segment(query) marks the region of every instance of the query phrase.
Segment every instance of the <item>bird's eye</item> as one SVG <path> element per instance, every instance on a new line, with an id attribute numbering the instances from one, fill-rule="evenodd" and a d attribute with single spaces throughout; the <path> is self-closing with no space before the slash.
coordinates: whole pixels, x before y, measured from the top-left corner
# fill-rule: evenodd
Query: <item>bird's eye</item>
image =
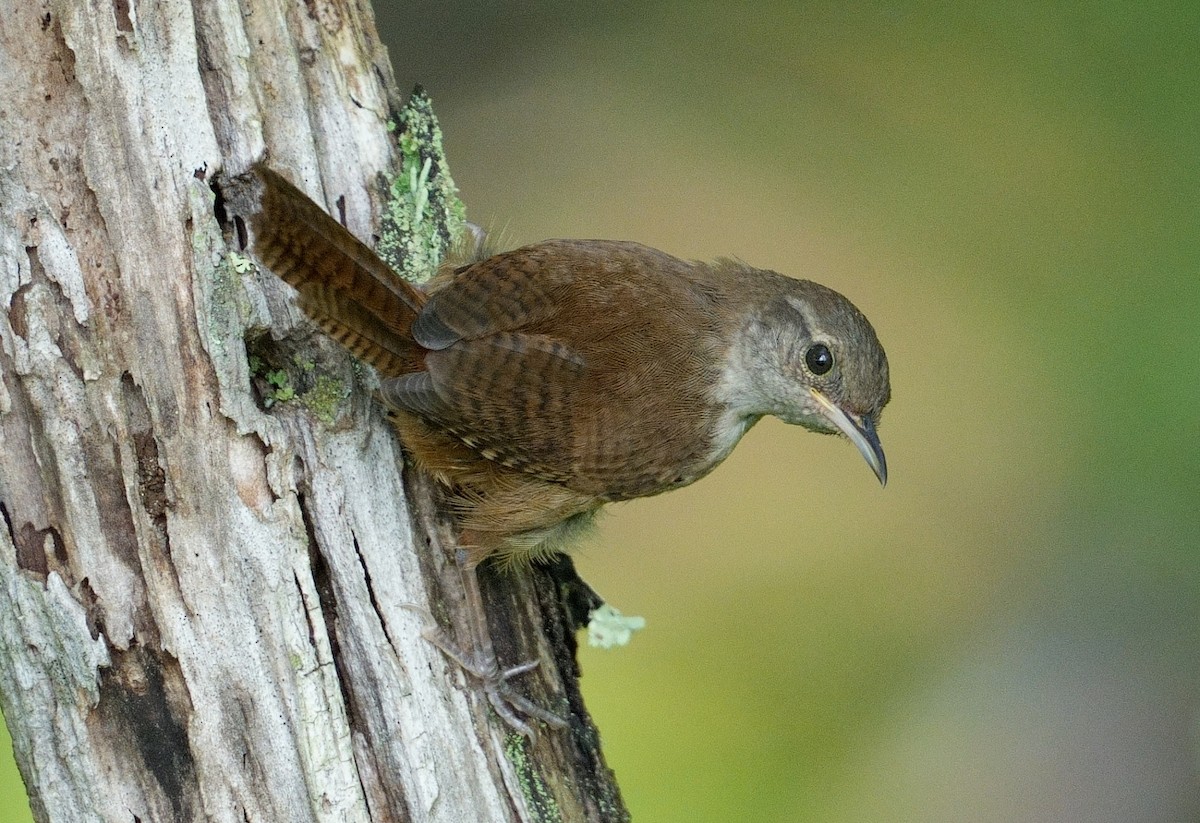
<path id="1" fill-rule="evenodd" d="M 821 343 L 817 343 L 810 347 L 805 354 L 805 361 L 808 368 L 814 375 L 823 375 L 829 372 L 833 368 L 834 359 L 832 354 L 827 346 Z"/>

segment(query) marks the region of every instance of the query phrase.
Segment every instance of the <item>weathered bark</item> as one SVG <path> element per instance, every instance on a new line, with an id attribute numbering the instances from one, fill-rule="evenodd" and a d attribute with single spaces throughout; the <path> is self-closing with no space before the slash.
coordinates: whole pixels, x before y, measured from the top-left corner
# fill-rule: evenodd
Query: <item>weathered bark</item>
<path id="1" fill-rule="evenodd" d="M 423 605 L 456 630 L 462 629 L 460 580 L 442 545 L 449 533 L 422 481 L 405 488 L 400 445 L 370 398 L 370 379 L 289 306 L 285 287 L 270 276 L 233 266 L 212 183 L 266 155 L 368 242 L 379 211 L 379 174 L 394 171 L 392 75 L 364 0 L 197 0 L 7 3 L 0 13 L 0 515 L 0 699 L 39 820 L 410 821 L 616 820 L 626 817 L 575 685 L 573 627 L 550 573 L 484 576 L 506 662 L 540 656 L 546 663 L 523 684 L 530 696 L 572 719 L 569 731 L 544 733 L 536 747 L 507 733 L 459 670 L 421 636 Z M 324 423 L 301 401 L 264 406 L 254 393 L 246 343 L 295 356 L 345 396 Z"/>

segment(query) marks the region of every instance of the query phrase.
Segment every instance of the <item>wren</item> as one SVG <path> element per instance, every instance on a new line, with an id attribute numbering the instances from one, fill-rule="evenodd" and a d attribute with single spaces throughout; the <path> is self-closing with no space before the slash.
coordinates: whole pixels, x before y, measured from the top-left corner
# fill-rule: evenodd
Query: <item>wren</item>
<path id="1" fill-rule="evenodd" d="M 825 286 L 726 260 L 710 263 L 688 262 L 637 243 L 600 240 L 550 240 L 487 257 L 442 274 L 426 292 L 401 280 L 365 245 L 280 175 L 260 165 L 246 177 L 254 191 L 244 208 L 256 257 L 298 292 L 298 304 L 323 330 L 379 373 L 381 399 L 415 462 L 447 488 L 456 514 L 467 568 L 485 559 L 526 560 L 563 550 L 606 503 L 653 495 L 693 483 L 724 461 L 746 431 L 765 415 L 851 440 L 883 484 L 888 472 L 876 428 L 890 394 L 887 357 L 870 322 L 848 299 Z"/>

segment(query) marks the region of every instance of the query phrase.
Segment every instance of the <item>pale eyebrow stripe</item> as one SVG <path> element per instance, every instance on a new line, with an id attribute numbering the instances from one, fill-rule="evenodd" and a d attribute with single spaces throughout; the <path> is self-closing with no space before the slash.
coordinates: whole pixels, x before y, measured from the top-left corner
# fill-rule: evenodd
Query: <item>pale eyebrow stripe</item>
<path id="1" fill-rule="evenodd" d="M 811 319 L 808 313 L 807 308 L 803 301 L 796 297 L 791 295 L 786 295 L 785 300 L 790 307 L 795 310 L 800 317 L 801 332 L 804 338 L 812 338 L 809 324 Z"/>

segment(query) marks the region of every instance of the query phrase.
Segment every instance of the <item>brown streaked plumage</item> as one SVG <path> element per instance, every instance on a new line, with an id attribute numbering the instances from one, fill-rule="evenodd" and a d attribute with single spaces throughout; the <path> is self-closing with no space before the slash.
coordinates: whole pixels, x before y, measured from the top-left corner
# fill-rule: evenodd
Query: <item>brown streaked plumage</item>
<path id="1" fill-rule="evenodd" d="M 260 199 L 248 211 L 253 251 L 264 264 L 297 290 L 299 304 L 327 333 L 380 373 L 382 398 L 417 462 L 453 491 L 464 537 L 476 562 L 492 555 L 524 557 L 554 550 L 604 503 L 660 493 L 693 482 L 715 468 L 752 424 L 768 413 L 818 431 L 847 435 L 885 481 L 886 471 L 874 426 L 890 395 L 886 357 L 869 322 L 846 298 L 820 285 L 726 261 L 710 264 L 683 261 L 637 243 L 595 240 L 553 240 L 498 254 L 460 268 L 429 295 L 401 281 L 375 254 L 276 172 L 256 169 Z M 829 371 L 818 375 L 806 360 L 818 344 L 833 358 Z"/>

